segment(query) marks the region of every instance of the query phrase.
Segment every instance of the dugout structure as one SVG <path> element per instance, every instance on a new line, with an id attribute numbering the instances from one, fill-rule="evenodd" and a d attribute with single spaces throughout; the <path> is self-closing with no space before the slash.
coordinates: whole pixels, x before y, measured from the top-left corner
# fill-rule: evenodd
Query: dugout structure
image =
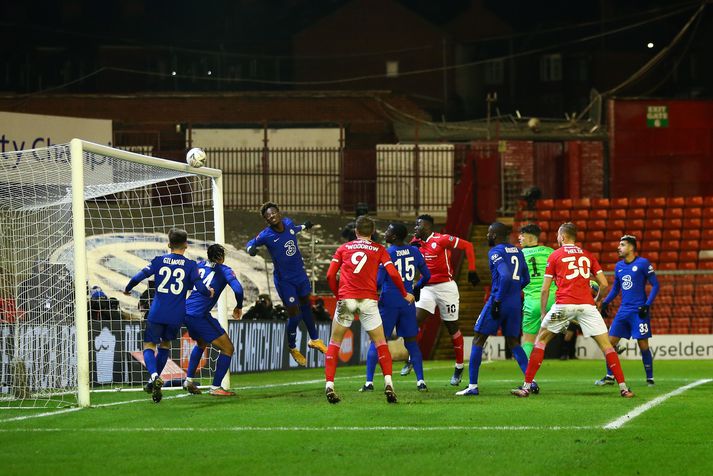
<path id="1" fill-rule="evenodd" d="M 140 386 L 143 378 L 140 362 L 142 314 L 137 307 L 140 294 L 146 290 L 147 282 L 141 283 L 128 298 L 121 293 L 129 278 L 147 264 L 152 257 L 168 252 L 166 234 L 171 227 L 185 228 L 190 236 L 188 258 L 206 257 L 205 248 L 213 242 L 224 243 L 222 171 L 205 167 L 196 168 L 180 163 L 74 139 L 69 143 L 45 148 L 0 154 L 0 326 L 0 407 L 30 407 L 73 404 L 90 406 L 90 389 Z M 221 297 L 218 307 L 218 318 L 227 329 L 226 299 Z M 118 314 L 120 323 L 104 321 L 102 311 Z M 99 286 L 105 296 L 97 295 L 95 286 Z"/>

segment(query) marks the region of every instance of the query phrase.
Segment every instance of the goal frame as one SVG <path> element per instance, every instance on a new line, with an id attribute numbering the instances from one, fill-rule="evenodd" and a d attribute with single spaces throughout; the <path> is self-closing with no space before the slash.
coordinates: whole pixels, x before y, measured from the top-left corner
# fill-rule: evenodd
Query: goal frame
<path id="1" fill-rule="evenodd" d="M 74 305 L 77 353 L 77 402 L 80 407 L 87 407 L 91 405 L 90 385 L 88 303 L 86 297 L 87 269 L 86 236 L 85 224 L 86 216 L 86 206 L 84 188 L 84 152 L 93 153 L 141 164 L 194 174 L 210 178 L 212 186 L 213 214 L 215 235 L 214 240 L 218 243 L 223 243 L 225 238 L 223 199 L 223 183 L 221 170 L 205 167 L 196 168 L 183 163 L 139 154 L 74 138 L 70 142 L 70 152 L 72 195 L 72 224 L 74 259 L 74 287 L 75 301 Z M 224 329 L 228 329 L 228 318 L 226 298 L 224 292 L 218 300 L 218 320 Z M 230 376 L 228 371 L 222 382 L 223 388 L 229 388 Z"/>

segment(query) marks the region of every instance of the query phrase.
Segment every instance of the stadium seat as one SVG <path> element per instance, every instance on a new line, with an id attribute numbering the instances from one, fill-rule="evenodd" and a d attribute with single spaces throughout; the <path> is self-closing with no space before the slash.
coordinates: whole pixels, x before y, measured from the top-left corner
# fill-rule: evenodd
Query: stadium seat
<path id="1" fill-rule="evenodd" d="M 691 324 L 690 331 L 691 334 L 706 334 L 710 333 L 711 328 L 710 324 L 696 322 Z"/>
<path id="2" fill-rule="evenodd" d="M 617 220 L 608 220 L 607 223 L 607 229 L 610 230 L 616 229 L 621 230 L 623 231 L 627 226 L 627 224 L 625 220 L 619 219 L 615 219 Z"/>
<path id="3" fill-rule="evenodd" d="M 674 263 L 678 261 L 678 252 L 674 251 L 662 251 L 659 256 L 659 261 L 660 263 L 669 262 L 674 262 Z"/>
<path id="4" fill-rule="evenodd" d="M 663 334 L 668 333 L 670 327 L 670 323 L 668 318 L 652 318 L 651 321 L 652 331 L 658 334 Z M 655 311 L 651 313 L 653 314 Z"/>
<path id="5" fill-rule="evenodd" d="M 692 284 L 676 284 L 674 288 L 674 295 L 677 296 L 693 296 L 694 290 L 694 285 Z"/>
<path id="6" fill-rule="evenodd" d="M 600 241 L 595 241 L 593 242 L 589 242 L 585 245 L 585 249 L 593 253 L 600 253 L 603 249 L 603 243 Z"/>
<path id="7" fill-rule="evenodd" d="M 639 239 L 639 244 L 641 239 L 644 235 L 644 233 L 643 229 L 637 228 L 630 228 L 625 229 L 624 234 L 632 235 L 637 238 L 638 241 Z"/>
<path id="8" fill-rule="evenodd" d="M 539 228 L 540 227 L 543 232 L 549 231 L 550 230 L 549 221 L 542 221 L 538 222 L 538 224 Z"/>
<path id="9" fill-rule="evenodd" d="M 588 244 L 587 243 L 584 247 L 585 250 L 589 251 L 594 258 L 601 264 L 601 252 L 591 251 Z"/>
<path id="10" fill-rule="evenodd" d="M 661 237 L 665 240 L 680 240 L 682 237 L 682 232 L 679 230 L 664 230 L 663 233 L 663 237 Z"/>
<path id="11" fill-rule="evenodd" d="M 646 218 L 649 219 L 660 219 L 664 217 L 664 213 L 665 213 L 663 208 L 649 208 L 647 209 L 646 210 Z"/>
<path id="12" fill-rule="evenodd" d="M 701 222 L 701 228 L 704 230 L 713 229 L 713 217 L 709 218 L 703 218 Z"/>
<path id="13" fill-rule="evenodd" d="M 591 230 L 591 227 L 590 229 L 587 233 L 586 241 L 602 241 L 604 240 L 605 232 L 602 230 Z"/>
<path id="14" fill-rule="evenodd" d="M 620 240 L 620 239 L 623 235 L 624 234 L 622 229 L 608 229 L 605 234 L 605 240 L 608 241 L 612 242 L 616 242 L 618 247 L 618 244 Z"/>
<path id="15" fill-rule="evenodd" d="M 615 270 L 616 262 L 606 262 L 604 263 L 600 263 L 604 271 L 608 272 L 612 272 Z"/>
<path id="16" fill-rule="evenodd" d="M 683 207 L 685 204 L 685 198 L 683 197 L 668 197 L 666 200 L 666 207 Z"/>
<path id="17" fill-rule="evenodd" d="M 664 208 L 666 205 L 666 198 L 664 197 L 656 197 L 654 198 L 649 198 L 648 201 L 648 207 L 655 208 Z"/>
<path id="18" fill-rule="evenodd" d="M 701 207 L 704 205 L 704 201 L 703 197 L 699 196 L 694 196 L 692 197 L 686 197 L 685 200 L 685 207 Z"/>
<path id="19" fill-rule="evenodd" d="M 675 295 L 674 299 L 676 304 L 677 305 L 681 306 L 682 305 L 687 305 L 692 306 L 694 303 L 693 295 L 689 294 L 687 295 Z"/>
<path id="20" fill-rule="evenodd" d="M 618 256 L 618 254 L 617 250 L 620 243 L 621 242 L 617 238 L 617 240 L 602 241 L 603 248 L 603 252 L 605 253 L 609 253 L 613 256 Z"/>
<path id="21" fill-rule="evenodd" d="M 587 220 L 589 217 L 589 209 L 573 209 L 571 213 L 572 220 Z"/>
<path id="22" fill-rule="evenodd" d="M 593 209 L 591 210 L 590 211 L 589 218 L 593 220 L 603 219 L 607 219 L 608 217 L 608 210 L 606 209 Z"/>
<path id="23" fill-rule="evenodd" d="M 681 242 L 678 240 L 665 240 L 661 242 L 661 250 L 664 251 L 676 251 L 680 249 Z"/>
<path id="24" fill-rule="evenodd" d="M 579 198 L 581 199 L 576 199 L 572 201 L 572 208 L 575 209 L 587 209 L 591 208 L 591 199 L 587 198 Z"/>
<path id="25" fill-rule="evenodd" d="M 554 200 L 550 199 L 541 199 L 536 202 L 536 209 L 539 210 L 549 210 L 553 208 Z"/>
<path id="26" fill-rule="evenodd" d="M 702 213 L 702 217 L 705 218 L 713 218 L 713 208 L 703 208 Z"/>
<path id="27" fill-rule="evenodd" d="M 591 200 L 591 208 L 594 209 L 608 209 L 610 206 L 610 200 L 606 198 L 595 198 Z"/>
<path id="28" fill-rule="evenodd" d="M 703 198 L 703 202 L 702 206 L 707 207 L 713 207 L 713 196 L 706 196 L 704 197 Z"/>
<path id="29" fill-rule="evenodd" d="M 575 220 L 573 222 L 577 228 L 578 231 L 586 231 L 588 228 L 588 221 L 582 220 Z"/>
<path id="30" fill-rule="evenodd" d="M 678 271 L 679 270 L 696 270 L 697 268 L 697 264 L 694 260 L 689 262 L 679 262 L 677 266 Z"/>
<path id="31" fill-rule="evenodd" d="M 683 229 L 700 229 L 702 225 L 702 219 L 698 218 L 684 218 L 682 222 L 682 225 Z"/>
<path id="32" fill-rule="evenodd" d="M 628 208 L 629 206 L 629 199 L 627 198 L 612 198 L 614 199 L 610 199 L 610 207 L 613 208 Z"/>
<path id="33" fill-rule="evenodd" d="M 561 222 L 567 222 L 572 220 L 571 213 L 572 212 L 568 209 L 556 209 L 552 210 L 552 220 L 558 220 Z"/>
<path id="34" fill-rule="evenodd" d="M 664 214 L 664 218 L 669 219 L 679 219 L 683 218 L 683 208 L 666 208 Z"/>
<path id="35" fill-rule="evenodd" d="M 539 210 L 537 213 L 537 219 L 542 221 L 547 220 L 551 220 L 552 218 L 552 210 Z"/>
<path id="36" fill-rule="evenodd" d="M 627 211 L 626 209 L 616 208 L 611 208 L 608 212 L 608 216 L 607 218 L 611 220 L 614 219 L 620 219 L 624 220 L 627 219 Z"/>
<path id="37" fill-rule="evenodd" d="M 646 197 L 638 197 L 636 198 L 630 198 L 629 201 L 629 206 L 633 208 L 636 207 L 645 208 L 647 207 L 647 203 L 648 201 Z"/>
<path id="38" fill-rule="evenodd" d="M 661 226 L 665 229 L 681 229 L 683 224 L 682 219 L 672 218 L 668 218 L 664 220 L 663 221 L 663 226 Z"/>
<path id="39" fill-rule="evenodd" d="M 700 240 L 701 238 L 701 233 L 700 229 L 692 229 L 687 227 L 685 221 L 684 222 L 684 228 L 682 232 L 682 239 L 686 239 L 687 240 L 691 239 Z"/>
<path id="40" fill-rule="evenodd" d="M 645 231 L 645 234 L 643 235 L 645 240 L 662 240 L 663 238 L 663 231 L 660 229 L 650 229 L 647 227 Z"/>
<path id="41" fill-rule="evenodd" d="M 681 250 L 690 251 L 695 250 L 697 253 L 700 248 L 700 240 L 683 240 L 679 243 L 681 243 L 680 248 Z"/>
<path id="42" fill-rule="evenodd" d="M 602 231 L 606 230 L 607 226 L 607 222 L 604 220 L 591 220 L 589 223 L 589 230 L 598 230 Z"/>
<path id="43" fill-rule="evenodd" d="M 705 239 L 700 241 L 699 249 L 702 250 L 713 250 L 713 239 Z"/>
<path id="44" fill-rule="evenodd" d="M 659 259 L 659 252 L 655 251 L 650 251 L 652 252 L 647 252 L 647 256 L 646 256 L 649 261 L 653 263 L 658 263 Z"/>
<path id="45" fill-rule="evenodd" d="M 636 219 L 644 219 L 646 216 L 646 210 L 643 208 L 632 208 L 627 211 L 627 217 L 629 220 Z"/>
<path id="46" fill-rule="evenodd" d="M 702 218 L 702 208 L 698 207 L 694 208 L 684 208 L 683 210 L 683 214 L 684 218 Z"/>
<path id="47" fill-rule="evenodd" d="M 677 269 L 677 263 L 675 262 L 659 262 L 658 265 L 658 269 L 664 271 L 673 271 Z"/>
<path id="48" fill-rule="evenodd" d="M 641 242 L 640 247 L 640 251 L 645 252 L 656 251 L 660 251 L 661 247 L 661 242 L 657 240 L 649 240 Z"/>
<path id="49" fill-rule="evenodd" d="M 713 260 L 699 260 L 698 263 L 698 269 L 701 270 L 713 270 Z"/>
<path id="50" fill-rule="evenodd" d="M 573 205 L 573 200 L 568 198 L 564 198 L 564 199 L 555 200 L 554 207 L 556 209 L 571 209 Z"/>

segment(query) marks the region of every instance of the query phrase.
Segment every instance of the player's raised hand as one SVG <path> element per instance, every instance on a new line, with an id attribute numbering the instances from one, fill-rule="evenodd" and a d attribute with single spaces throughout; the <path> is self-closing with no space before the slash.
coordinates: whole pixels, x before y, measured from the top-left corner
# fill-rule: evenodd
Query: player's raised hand
<path id="1" fill-rule="evenodd" d="M 638 309 L 638 314 L 641 319 L 645 319 L 649 318 L 650 306 L 645 304 L 646 305 L 639 306 Z"/>
<path id="2" fill-rule="evenodd" d="M 312 228 L 314 225 L 311 221 L 307 220 L 302 225 L 304 230 L 308 230 Z"/>
<path id="3" fill-rule="evenodd" d="M 213 298 L 215 294 L 215 290 L 211 287 L 209 286 L 207 287 L 210 292 L 210 298 Z"/>
<path id="4" fill-rule="evenodd" d="M 468 274 L 468 280 L 473 286 L 477 286 L 480 282 L 481 281 L 476 271 L 469 271 Z"/>
<path id="5" fill-rule="evenodd" d="M 249 246 L 247 249 L 247 253 L 251 256 L 256 256 L 258 251 L 256 246 L 252 245 L 254 246 Z"/>
<path id="6" fill-rule="evenodd" d="M 494 300 L 492 304 L 491 311 L 492 318 L 499 322 L 501 315 L 501 303 L 498 301 Z"/>
<path id="7" fill-rule="evenodd" d="M 242 308 L 236 307 L 235 307 L 232 312 L 232 315 L 235 320 L 240 320 L 242 317 Z"/>
<path id="8" fill-rule="evenodd" d="M 404 298 L 409 304 L 413 304 L 415 302 L 415 298 L 413 294 L 409 293 L 408 292 Z"/>
<path id="9" fill-rule="evenodd" d="M 608 317 L 608 303 L 602 302 L 600 305 L 600 313 L 603 318 L 604 318 Z"/>

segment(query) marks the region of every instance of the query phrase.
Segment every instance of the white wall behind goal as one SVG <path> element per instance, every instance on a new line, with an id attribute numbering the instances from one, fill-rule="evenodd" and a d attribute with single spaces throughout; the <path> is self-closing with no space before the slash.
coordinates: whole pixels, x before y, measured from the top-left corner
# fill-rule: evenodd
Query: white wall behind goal
<path id="1" fill-rule="evenodd" d="M 35 149 L 69 142 L 73 137 L 96 143 L 110 145 L 112 141 L 112 121 L 104 119 L 93 119 L 8 112 L 0 112 L 0 152 L 13 152 L 23 150 Z"/>

